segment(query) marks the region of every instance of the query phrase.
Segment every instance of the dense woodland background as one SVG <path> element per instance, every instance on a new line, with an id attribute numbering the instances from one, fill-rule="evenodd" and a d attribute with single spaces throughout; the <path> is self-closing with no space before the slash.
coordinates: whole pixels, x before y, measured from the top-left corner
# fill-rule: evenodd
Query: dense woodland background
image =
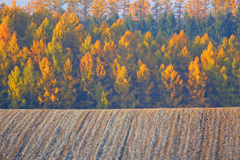
<path id="1" fill-rule="evenodd" d="M 167 108 L 174 107 L 219 107 L 238 106 L 240 102 L 240 11 L 237 0 L 186 0 L 177 0 L 173 3 L 168 0 L 154 1 L 152 7 L 147 0 L 139 0 L 132 3 L 128 0 L 65 0 L 33 0 L 24 7 L 17 6 L 14 0 L 11 6 L 2 4 L 0 9 L 0 108 L 59 108 L 63 109 L 72 108 L 142 108 L 163 107 Z"/>

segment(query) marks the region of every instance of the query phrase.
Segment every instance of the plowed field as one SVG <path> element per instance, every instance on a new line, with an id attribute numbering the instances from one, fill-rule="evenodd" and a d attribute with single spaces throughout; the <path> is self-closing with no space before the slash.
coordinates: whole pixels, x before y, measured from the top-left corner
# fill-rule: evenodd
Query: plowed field
<path id="1" fill-rule="evenodd" d="M 159 109 L 127 110 L 0 110 L 0 159 L 105 159 L 204 159 L 221 159 L 225 160 L 230 159 L 240 160 L 240 108 L 222 108 L 218 109 Z"/>

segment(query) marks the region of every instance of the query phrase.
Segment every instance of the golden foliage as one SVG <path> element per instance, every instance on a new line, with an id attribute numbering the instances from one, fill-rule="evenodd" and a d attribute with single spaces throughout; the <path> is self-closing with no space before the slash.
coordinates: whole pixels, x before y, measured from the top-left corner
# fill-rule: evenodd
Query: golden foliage
<path id="1" fill-rule="evenodd" d="M 146 18 L 146 17 L 149 13 L 150 8 L 151 8 L 150 4 L 148 0 L 139 0 L 134 2 L 130 5 L 129 10 L 130 12 L 132 17 L 135 18 Z"/>
<path id="2" fill-rule="evenodd" d="M 42 39 L 39 41 L 33 41 L 33 44 L 31 48 L 31 52 L 30 55 L 33 61 L 37 64 L 38 64 L 38 62 L 42 60 L 43 59 L 41 58 L 46 56 L 46 47 L 45 42 L 44 44 Z"/>
<path id="3" fill-rule="evenodd" d="M 103 58 L 104 58 L 106 62 L 111 63 L 112 63 L 112 62 L 115 58 L 117 50 L 117 46 L 114 42 L 114 41 L 110 42 L 105 43 L 105 45 L 103 49 Z"/>
<path id="4" fill-rule="evenodd" d="M 94 45 L 93 48 L 92 55 L 101 55 L 101 41 L 99 40 L 97 40 Z"/>
<path id="5" fill-rule="evenodd" d="M 213 44 L 210 42 L 207 49 L 203 51 L 202 55 L 201 56 L 202 67 L 205 71 L 209 71 L 213 69 L 213 68 L 216 64 L 215 59 L 216 59 L 217 53 L 215 52 L 213 48 Z"/>
<path id="6" fill-rule="evenodd" d="M 103 18 L 104 14 L 105 14 L 107 10 L 106 6 L 107 8 L 107 2 L 106 4 L 105 0 L 94 0 L 94 2 L 92 6 L 90 8 L 91 15 L 92 13 L 96 18 L 101 19 L 99 18 Z"/>
<path id="7" fill-rule="evenodd" d="M 191 16 L 193 16 L 197 17 L 197 16 L 201 17 L 202 9 L 203 5 L 203 1 L 201 0 L 187 0 L 187 2 L 186 2 L 184 7 L 186 12 L 189 12 L 187 13 Z"/>
<path id="8" fill-rule="evenodd" d="M 205 73 L 206 72 L 201 72 L 200 68 L 199 59 L 197 56 L 194 61 L 191 62 L 188 69 L 189 73 L 187 74 L 188 82 L 187 86 L 189 93 L 191 97 L 189 99 L 189 107 L 208 107 L 207 99 L 205 97 L 206 87 L 206 83 L 208 78 Z"/>
<path id="9" fill-rule="evenodd" d="M 103 79 L 106 75 L 106 71 L 104 67 L 104 63 L 101 61 L 99 57 L 97 57 L 97 65 L 96 70 L 97 76 L 101 79 Z"/>
<path id="10" fill-rule="evenodd" d="M 38 92 L 38 99 L 41 105 L 43 102 L 45 108 L 52 104 L 53 105 L 57 105 L 57 104 L 53 102 L 57 102 L 59 99 L 58 97 L 59 89 L 57 86 L 57 80 L 53 72 L 53 67 L 52 67 L 50 62 L 49 61 L 45 56 L 40 62 L 39 60 L 39 67 L 42 75 L 38 83 L 38 86 L 40 90 Z"/>
<path id="11" fill-rule="evenodd" d="M 92 70 L 93 66 L 93 61 L 92 56 L 88 51 L 82 58 L 80 62 L 80 66 L 81 72 L 85 72 L 87 70 Z"/>
<path id="12" fill-rule="evenodd" d="M 130 46 L 132 34 L 130 31 L 126 31 L 124 35 L 121 37 L 119 41 L 119 45 L 125 47 L 123 48 L 128 48 Z"/>
<path id="13" fill-rule="evenodd" d="M 235 15 L 236 17 L 237 5 L 238 7 L 238 2 L 237 2 L 234 0 L 213 0 L 212 3 L 214 14 L 215 14 L 219 11 L 224 14 L 225 13 L 229 12 L 231 11 L 234 17 Z"/>
<path id="14" fill-rule="evenodd" d="M 162 78 L 161 76 L 162 84 L 162 85 L 158 86 L 162 89 L 163 95 L 162 95 L 164 99 L 162 102 L 160 102 L 163 107 L 182 107 L 181 100 L 182 102 L 182 96 L 183 82 L 182 78 L 180 76 L 176 70 L 175 72 L 173 65 L 170 63 L 168 67 L 162 72 Z M 161 66 L 162 69 L 165 66 Z"/>
<path id="15" fill-rule="evenodd" d="M 46 41 L 48 38 L 47 32 L 47 28 L 49 24 L 49 22 L 48 18 L 45 18 L 41 25 L 39 27 L 36 31 L 36 32 L 33 36 L 34 40 L 37 41 L 43 40 L 44 43 L 46 43 Z"/>
<path id="16" fill-rule="evenodd" d="M 23 83 L 22 78 L 20 74 L 21 74 L 21 72 L 18 67 L 19 66 L 15 66 L 13 71 L 11 71 L 11 72 L 8 76 L 8 84 L 9 90 L 8 88 L 9 99 L 12 99 L 10 106 L 15 109 L 20 108 L 20 106 L 19 101 L 20 103 L 23 99 L 22 94 L 23 96 Z"/>
<path id="17" fill-rule="evenodd" d="M 66 61 L 66 63 L 64 65 L 64 73 L 63 71 L 65 79 L 73 80 L 72 79 L 72 75 L 71 77 L 72 69 L 72 65 L 70 60 L 69 57 Z"/>
<path id="18" fill-rule="evenodd" d="M 181 30 L 179 35 L 175 33 L 169 41 L 168 44 L 168 45 L 165 49 L 165 44 L 164 47 L 163 45 L 161 49 L 164 54 L 164 57 L 171 61 L 175 58 L 178 53 L 181 52 L 184 47 L 185 47 L 189 48 L 190 44 L 186 35 L 183 30 Z"/>
<path id="19" fill-rule="evenodd" d="M 15 65 L 16 64 L 18 59 L 21 55 L 19 55 L 19 47 L 17 41 L 17 36 L 16 32 L 14 32 L 9 42 L 7 48 L 8 46 L 7 50 L 9 54 L 9 58 L 10 56 L 12 61 Z"/>
<path id="20" fill-rule="evenodd" d="M 1 23 L 0 26 L 0 40 L 4 42 L 6 44 L 9 40 L 10 42 L 11 37 L 11 33 L 8 28 L 6 24 L 5 23 Z"/>
<path id="21" fill-rule="evenodd" d="M 171 39 L 170 39 L 168 43 L 168 47 L 171 48 L 181 49 L 185 47 L 186 46 L 188 47 L 189 44 L 188 39 L 186 35 L 182 29 L 179 34 L 178 36 L 178 34 L 174 34 Z"/>
<path id="22" fill-rule="evenodd" d="M 116 83 L 121 86 L 128 88 L 129 87 L 129 83 L 127 77 L 128 79 L 128 74 L 126 68 L 126 66 L 120 66 L 120 65 L 117 60 L 118 59 L 115 59 L 112 66 L 113 74 L 116 78 Z"/>
<path id="23" fill-rule="evenodd" d="M 50 64 L 49 60 L 45 57 L 40 61 L 39 62 L 39 67 L 42 74 L 43 80 L 46 80 L 47 79 L 49 74 L 51 74 L 52 69 L 52 65 L 51 67 Z"/>
<path id="24" fill-rule="evenodd" d="M 114 23 L 113 24 L 110 28 L 110 34 L 111 32 L 114 36 L 113 35 L 114 39 L 112 40 L 115 40 L 116 43 L 120 38 L 126 31 L 127 30 L 125 25 L 124 21 L 123 21 L 120 19 L 119 19 Z"/>
<path id="25" fill-rule="evenodd" d="M 146 65 L 142 63 L 140 59 L 139 60 L 138 65 L 139 63 L 140 68 L 137 72 L 138 83 L 139 82 L 141 83 L 145 81 L 150 81 L 150 72 Z"/>

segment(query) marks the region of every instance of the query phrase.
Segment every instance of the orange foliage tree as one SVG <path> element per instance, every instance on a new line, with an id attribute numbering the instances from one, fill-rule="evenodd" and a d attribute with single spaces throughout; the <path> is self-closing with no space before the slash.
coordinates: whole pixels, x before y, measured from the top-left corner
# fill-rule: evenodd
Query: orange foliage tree
<path id="1" fill-rule="evenodd" d="M 176 70 L 175 72 L 173 65 L 170 63 L 168 67 L 162 72 L 161 78 L 162 84 L 158 86 L 160 87 L 162 93 L 160 102 L 158 102 L 158 105 L 160 105 L 165 108 L 169 108 L 182 107 L 182 101 L 183 95 L 182 97 L 183 82 L 182 78 L 180 76 Z"/>
<path id="2" fill-rule="evenodd" d="M 188 82 L 186 86 L 190 95 L 188 99 L 188 103 L 187 107 L 191 107 L 189 108 L 196 107 L 208 107 L 209 105 L 207 101 L 208 100 L 205 96 L 206 90 L 206 86 L 207 78 L 208 78 L 205 73 L 206 72 L 202 72 L 200 66 L 198 57 L 196 57 L 194 61 L 191 62 L 188 68 L 189 73 L 187 74 L 186 74 L 188 81 Z"/>

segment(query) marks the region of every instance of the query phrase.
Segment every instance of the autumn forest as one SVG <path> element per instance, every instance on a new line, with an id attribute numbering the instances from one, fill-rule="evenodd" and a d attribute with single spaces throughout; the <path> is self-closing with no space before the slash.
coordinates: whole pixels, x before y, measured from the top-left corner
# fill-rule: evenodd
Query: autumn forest
<path id="1" fill-rule="evenodd" d="M 19 109 L 32 109 L 36 108 L 53 109 L 104 109 L 127 108 L 150 108 L 235 107 L 240 104 L 240 9 L 238 1 L 232 0 L 177 0 L 173 2 L 169 0 L 156 0 L 151 3 L 146 0 L 138 0 L 134 2 L 127 0 L 31 0 L 26 6 L 17 6 L 14 0 L 11 6 L 0 4 L 0 108 Z"/>

